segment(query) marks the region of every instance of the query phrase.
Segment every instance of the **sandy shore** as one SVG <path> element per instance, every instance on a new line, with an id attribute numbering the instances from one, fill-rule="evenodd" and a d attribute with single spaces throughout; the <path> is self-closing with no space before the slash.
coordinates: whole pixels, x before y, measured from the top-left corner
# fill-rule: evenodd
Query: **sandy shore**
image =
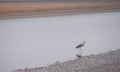
<path id="1" fill-rule="evenodd" d="M 97 11 L 97 12 L 106 10 L 110 11 L 108 10 L 115 10 L 120 9 L 120 3 L 114 2 L 106 3 L 108 2 L 50 2 L 46 3 L 42 2 L 44 3 L 1 3 L 0 6 L 0 17 L 4 17 L 19 16 L 26 16 L 39 15 L 56 14 L 69 13 L 82 12 L 80 13 L 84 12 L 88 12 Z"/>
<path id="2" fill-rule="evenodd" d="M 66 62 L 61 62 L 57 61 L 57 62 L 46 67 L 37 67 L 29 69 L 28 68 L 24 69 L 18 69 L 13 72 L 119 72 L 120 70 L 120 49 L 117 49 L 119 50 L 109 52 L 107 53 L 102 54 L 94 55 L 85 56 L 79 59 L 64 61 Z"/>

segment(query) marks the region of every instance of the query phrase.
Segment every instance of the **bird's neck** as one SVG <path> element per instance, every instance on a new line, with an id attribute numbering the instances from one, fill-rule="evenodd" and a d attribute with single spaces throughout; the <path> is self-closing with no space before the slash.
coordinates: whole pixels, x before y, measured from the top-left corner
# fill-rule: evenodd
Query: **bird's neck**
<path id="1" fill-rule="evenodd" d="M 83 47 L 85 44 L 85 42 L 83 42 Z"/>

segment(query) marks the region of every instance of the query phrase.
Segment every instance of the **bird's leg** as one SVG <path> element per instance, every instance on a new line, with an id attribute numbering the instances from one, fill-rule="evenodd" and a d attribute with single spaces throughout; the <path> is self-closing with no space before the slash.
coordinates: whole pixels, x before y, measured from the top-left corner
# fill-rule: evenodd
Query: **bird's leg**
<path id="1" fill-rule="evenodd" d="M 78 55 L 79 53 L 79 48 L 77 49 L 78 51 Z"/>
<path id="2" fill-rule="evenodd" d="M 80 48 L 78 48 L 78 55 L 80 55 Z"/>
<path id="3" fill-rule="evenodd" d="M 78 48 L 78 54 L 81 55 L 82 53 L 82 52 L 81 48 Z"/>
<path id="4" fill-rule="evenodd" d="M 80 47 L 80 55 L 82 55 L 82 49 Z"/>

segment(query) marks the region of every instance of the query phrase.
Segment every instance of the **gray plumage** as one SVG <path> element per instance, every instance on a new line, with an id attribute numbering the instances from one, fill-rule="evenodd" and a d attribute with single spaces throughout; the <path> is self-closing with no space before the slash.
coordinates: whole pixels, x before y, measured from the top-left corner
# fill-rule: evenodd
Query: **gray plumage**
<path id="1" fill-rule="evenodd" d="M 78 45 L 77 47 L 76 45 L 76 50 L 77 48 L 81 48 L 85 45 L 85 41 L 83 41 L 83 43 Z"/>

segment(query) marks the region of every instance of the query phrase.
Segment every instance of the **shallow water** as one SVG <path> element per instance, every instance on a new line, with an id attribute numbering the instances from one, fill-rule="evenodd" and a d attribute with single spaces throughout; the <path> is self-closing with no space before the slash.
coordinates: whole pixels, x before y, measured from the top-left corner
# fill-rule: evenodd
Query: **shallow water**
<path id="1" fill-rule="evenodd" d="M 77 52 L 75 48 L 77 45 L 83 41 L 86 41 L 85 47 L 83 48 L 82 53 L 84 55 L 96 54 L 100 53 L 107 52 L 110 50 L 114 50 L 115 49 L 120 48 L 120 21 L 120 12 L 109 12 L 107 13 L 103 13 L 87 14 L 75 15 L 46 17 L 22 18 L 16 19 L 0 20 L 0 60 L 1 58 L 0 67 L 0 72 L 9 72 L 15 69 L 20 68 L 24 68 L 28 67 L 28 68 L 46 65 L 53 63 L 56 61 L 63 61 L 76 58 L 76 56 L 75 56 Z"/>

